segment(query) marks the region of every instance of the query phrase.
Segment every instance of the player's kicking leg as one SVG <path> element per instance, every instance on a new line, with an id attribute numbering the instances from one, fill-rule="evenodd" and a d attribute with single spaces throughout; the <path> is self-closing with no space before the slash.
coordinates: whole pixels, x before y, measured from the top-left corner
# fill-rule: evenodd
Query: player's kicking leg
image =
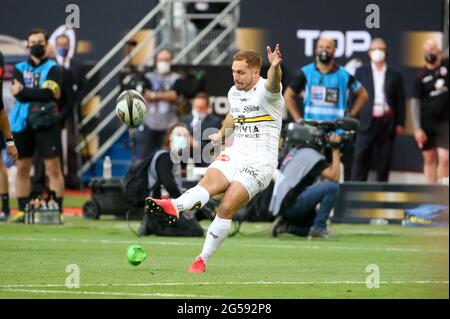
<path id="1" fill-rule="evenodd" d="M 240 182 L 233 182 L 227 189 L 218 209 L 218 213 L 213 221 L 208 228 L 203 248 L 201 253 L 188 270 L 188 272 L 198 273 L 205 272 L 208 260 L 212 255 L 220 246 L 226 238 L 231 228 L 232 219 L 235 213 L 249 202 L 249 194 L 245 187 Z"/>
<path id="2" fill-rule="evenodd" d="M 195 187 L 188 190 L 176 199 L 171 200 L 167 199 L 155 199 L 151 197 L 147 197 L 145 201 L 145 212 L 147 213 L 160 215 L 170 222 L 176 221 L 179 217 L 179 213 L 183 211 L 194 210 L 200 209 L 202 207 L 207 203 L 210 197 L 224 193 L 230 184 L 229 182 L 222 172 L 214 168 L 209 168 L 204 176 Z"/>

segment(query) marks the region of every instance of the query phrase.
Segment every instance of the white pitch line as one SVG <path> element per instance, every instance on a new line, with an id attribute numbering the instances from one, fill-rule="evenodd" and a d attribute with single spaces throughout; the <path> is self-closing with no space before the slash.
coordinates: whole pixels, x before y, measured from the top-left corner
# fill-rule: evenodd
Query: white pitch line
<path id="1" fill-rule="evenodd" d="M 101 292 L 81 291 L 75 290 L 71 291 L 63 290 L 62 291 L 56 290 L 39 290 L 17 289 L 6 289 L 1 291 L 19 292 L 34 293 L 57 294 L 71 294 L 94 295 L 101 295 L 124 296 L 130 296 L 153 297 L 169 297 L 192 298 L 221 298 L 221 296 L 207 296 L 203 295 L 183 294 L 178 294 L 156 293 L 134 293 L 112 292 L 105 292 L 99 291 Z"/>
<path id="2" fill-rule="evenodd" d="M 388 235 L 393 233 L 387 230 L 341 230 L 340 229 L 339 234 L 354 235 Z M 447 232 L 421 232 L 420 234 L 421 236 L 432 237 L 449 237 L 449 233 Z"/>
<path id="3" fill-rule="evenodd" d="M 425 233 L 421 234 L 424 236 L 431 237 L 449 237 L 449 233 L 447 232 L 434 232 L 430 233 Z"/>
<path id="4" fill-rule="evenodd" d="M 99 283 L 83 284 L 80 286 L 85 287 L 139 287 L 162 286 L 189 286 L 212 285 L 234 285 L 232 286 L 241 285 L 332 285 L 355 284 L 366 284 L 366 281 L 288 281 L 276 281 L 272 282 L 264 281 L 257 281 L 253 282 L 181 282 L 172 282 L 150 283 L 110 284 Z M 449 281 L 421 280 L 423 281 L 381 281 L 380 284 L 394 285 L 401 284 L 410 285 L 445 284 L 449 285 Z M 12 284 L 10 285 L 0 285 L 0 289 L 4 290 L 6 289 L 17 288 L 56 287 L 66 287 L 65 285 L 59 284 L 33 284 L 29 285 L 23 284 L 18 284 L 16 285 Z"/>
<path id="5" fill-rule="evenodd" d="M 432 249 L 412 248 L 390 247 L 366 247 L 364 248 L 348 246 L 311 246 L 308 242 L 304 241 L 305 245 L 301 246 L 277 244 L 262 245 L 258 244 L 243 244 L 235 245 L 232 243 L 227 243 L 227 247 L 243 247 L 267 249 L 268 248 L 295 249 L 326 250 L 343 250 L 366 251 L 371 251 L 418 252 L 444 253 L 448 253 L 448 250 L 444 249 Z M 22 237 L 15 237 L 14 239 L 18 241 L 39 241 L 62 242 L 92 243 L 109 244 L 134 244 L 139 242 L 137 241 L 125 240 L 73 240 L 58 238 L 44 238 Z M 194 242 L 162 241 L 139 241 L 142 244 L 164 245 L 173 246 L 197 246 L 200 244 Z M 12 237 L 0 236 L 0 239 L 10 239 Z"/>

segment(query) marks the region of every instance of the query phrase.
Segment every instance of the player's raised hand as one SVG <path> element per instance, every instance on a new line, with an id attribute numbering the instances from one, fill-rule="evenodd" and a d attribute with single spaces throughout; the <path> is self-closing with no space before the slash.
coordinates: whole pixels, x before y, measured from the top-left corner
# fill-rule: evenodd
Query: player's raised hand
<path id="1" fill-rule="evenodd" d="M 275 48 L 274 51 L 272 51 L 270 46 L 267 46 L 267 50 L 268 60 L 270 64 L 274 67 L 276 67 L 280 65 L 282 61 L 280 47 L 278 43 L 277 43 Z"/>

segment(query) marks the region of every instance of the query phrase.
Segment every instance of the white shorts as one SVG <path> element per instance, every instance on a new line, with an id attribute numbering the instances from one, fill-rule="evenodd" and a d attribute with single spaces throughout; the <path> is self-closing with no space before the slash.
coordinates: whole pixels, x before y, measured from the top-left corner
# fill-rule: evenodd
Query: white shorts
<path id="1" fill-rule="evenodd" d="M 248 192 L 250 200 L 257 194 L 267 188 L 271 180 L 276 167 L 271 163 L 265 163 L 261 161 L 255 161 L 254 158 L 250 159 L 240 156 L 233 156 L 233 153 L 226 152 L 222 152 L 216 159 L 214 162 L 209 165 L 209 168 L 214 168 L 220 170 L 228 180 L 230 183 L 236 181 L 242 184 Z"/>

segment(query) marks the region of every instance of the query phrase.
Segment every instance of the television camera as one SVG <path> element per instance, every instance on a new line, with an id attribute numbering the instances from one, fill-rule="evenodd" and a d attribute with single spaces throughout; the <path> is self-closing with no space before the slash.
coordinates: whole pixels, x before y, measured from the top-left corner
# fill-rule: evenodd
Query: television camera
<path id="1" fill-rule="evenodd" d="M 333 147 L 334 145 L 329 141 L 329 137 L 334 134 L 340 135 L 340 144 L 354 143 L 356 132 L 359 126 L 359 120 L 352 118 L 344 118 L 333 121 L 304 121 L 301 123 L 288 123 L 286 130 L 286 137 L 285 141 L 288 148 L 299 147 L 310 147 L 320 151 L 327 147 Z"/>

